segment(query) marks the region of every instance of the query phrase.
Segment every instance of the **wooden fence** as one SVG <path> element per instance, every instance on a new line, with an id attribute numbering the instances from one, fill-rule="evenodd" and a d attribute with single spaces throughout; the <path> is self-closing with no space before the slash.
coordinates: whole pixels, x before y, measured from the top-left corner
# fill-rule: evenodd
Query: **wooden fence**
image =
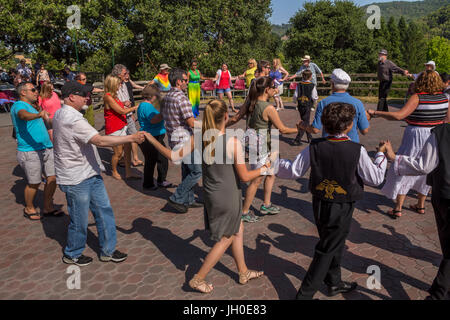
<path id="1" fill-rule="evenodd" d="M 364 73 L 360 74 L 350 74 L 352 81 L 347 92 L 354 96 L 378 96 L 378 90 L 379 82 L 377 79 L 377 74 L 373 73 Z M 390 94 L 391 97 L 397 97 L 404 98 L 412 81 L 408 78 L 404 76 L 399 76 L 395 75 Z M 326 84 L 322 84 L 320 76 L 317 78 L 318 84 L 317 88 L 319 96 L 327 96 L 331 94 L 330 78 L 331 74 L 324 74 Z M 290 84 L 294 81 L 289 81 L 283 83 L 284 89 L 283 96 L 289 97 L 293 95 L 293 90 L 290 90 Z M 102 106 L 102 94 L 97 94 L 93 96 L 94 109 Z M 232 89 L 232 93 L 233 97 L 237 96 L 241 96 L 245 98 L 247 94 L 247 90 L 238 90 Z M 202 99 L 216 98 L 215 91 L 202 92 Z M 143 100 L 139 89 L 134 89 L 135 94 L 134 97 L 136 101 Z M 146 81 L 135 81 L 138 85 L 144 86 L 149 82 L 145 80 Z M 103 82 L 94 82 L 95 87 L 103 88 Z"/>

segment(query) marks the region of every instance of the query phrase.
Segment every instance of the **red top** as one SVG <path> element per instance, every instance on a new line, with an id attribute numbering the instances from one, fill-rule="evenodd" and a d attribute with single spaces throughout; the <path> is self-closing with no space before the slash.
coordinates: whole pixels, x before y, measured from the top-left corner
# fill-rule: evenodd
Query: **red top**
<path id="1" fill-rule="evenodd" d="M 122 129 L 127 123 L 126 116 L 126 114 L 120 114 L 115 111 L 111 108 L 107 109 L 107 108 L 104 109 L 105 127 L 105 134 L 108 135 Z M 120 107 L 124 109 L 124 104 L 119 100 L 117 99 L 113 99 L 119 104 Z M 111 96 L 108 92 L 106 94 Z"/>
<path id="2" fill-rule="evenodd" d="M 221 89 L 226 89 L 230 88 L 230 83 L 229 85 L 230 79 L 229 71 L 227 70 L 226 72 L 222 71 L 218 88 Z"/>

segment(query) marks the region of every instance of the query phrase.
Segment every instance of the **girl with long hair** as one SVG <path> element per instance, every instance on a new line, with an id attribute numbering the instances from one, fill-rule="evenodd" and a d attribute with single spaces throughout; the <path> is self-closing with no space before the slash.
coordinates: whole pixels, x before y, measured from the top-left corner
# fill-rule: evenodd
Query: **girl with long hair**
<path id="1" fill-rule="evenodd" d="M 117 92 L 119 88 L 121 80 L 117 76 L 108 75 L 105 80 L 104 87 L 105 94 L 103 98 L 104 102 L 105 134 L 113 136 L 127 136 L 127 123 L 126 114 L 135 111 L 138 107 L 138 106 L 127 108 L 124 105 L 117 97 Z M 112 172 L 113 177 L 118 180 L 123 180 L 117 170 L 118 162 L 125 148 L 125 165 L 126 179 L 140 179 L 140 177 L 133 175 L 131 170 L 130 163 L 131 143 L 126 144 L 113 147 L 114 153 L 111 160 Z"/>
<path id="2" fill-rule="evenodd" d="M 41 108 L 49 113 L 49 117 L 53 120 L 54 115 L 57 110 L 61 108 L 61 101 L 58 95 L 54 90 L 53 84 L 49 81 L 44 81 L 41 86 L 40 94 L 38 98 L 38 104 Z M 48 129 L 49 136 L 52 142 L 53 140 L 53 129 Z"/>
<path id="3" fill-rule="evenodd" d="M 225 125 L 228 119 L 228 109 L 226 103 L 221 100 L 211 100 L 205 107 L 202 126 L 203 140 L 202 146 L 205 160 L 202 164 L 202 170 L 205 202 L 204 209 L 206 229 L 210 231 L 212 240 L 217 241 L 206 257 L 200 269 L 189 282 L 190 287 L 203 293 L 210 293 L 213 289 L 213 285 L 204 281 L 207 275 L 230 246 L 239 274 L 239 284 L 245 284 L 250 280 L 263 276 L 263 272 L 248 269 L 244 259 L 243 240 L 244 227 L 241 220 L 242 194 L 239 181 L 247 182 L 261 175 L 267 174 L 270 170 L 270 162 L 268 161 L 259 169 L 248 171 L 246 166 L 241 142 L 235 137 L 225 135 Z M 185 147 L 173 152 L 165 147 L 149 134 L 145 133 L 148 140 L 165 156 L 174 161 L 181 159 L 186 156 L 185 152 L 192 152 L 194 148 L 194 138 L 192 137 Z"/>
<path id="4" fill-rule="evenodd" d="M 281 96 L 283 93 L 283 82 L 289 77 L 289 73 L 284 69 L 279 58 L 274 58 L 273 61 L 272 69 L 270 72 L 269 76 L 274 80 L 278 90 L 278 93 L 274 95 L 274 99 L 276 103 L 276 110 L 278 111 L 285 108 L 284 107 L 283 102 Z"/>
<path id="5" fill-rule="evenodd" d="M 256 154 L 256 163 L 251 164 L 252 169 L 260 168 L 267 160 L 271 153 L 271 148 L 270 133 L 272 125 L 283 134 L 291 134 L 298 133 L 298 128 L 287 128 L 281 120 L 275 107 L 267 101 L 277 93 L 277 89 L 273 79 L 269 77 L 260 77 L 254 81 L 250 89 L 248 98 L 242 107 L 246 111 L 247 119 L 247 132 L 250 139 L 249 147 L 250 159 Z M 242 219 L 247 222 L 255 222 L 260 219 L 250 212 L 250 207 L 254 198 L 259 185 L 264 180 L 264 202 L 260 208 L 261 215 L 274 215 L 279 213 L 280 209 L 271 203 L 271 194 L 275 179 L 275 175 L 270 175 L 265 177 L 258 177 L 251 182 L 247 189 L 242 212 Z M 252 143 L 252 136 L 254 132 L 256 137 L 257 143 Z"/>

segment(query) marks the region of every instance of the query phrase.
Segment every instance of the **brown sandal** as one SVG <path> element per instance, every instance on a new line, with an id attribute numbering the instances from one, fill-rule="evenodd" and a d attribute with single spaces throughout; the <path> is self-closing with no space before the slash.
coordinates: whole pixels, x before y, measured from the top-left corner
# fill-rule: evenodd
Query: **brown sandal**
<path id="1" fill-rule="evenodd" d="M 239 273 L 239 283 L 242 284 L 246 284 L 249 280 L 254 279 L 261 277 L 264 273 L 265 272 L 252 270 L 247 270 L 247 272 L 243 273 Z"/>
<path id="2" fill-rule="evenodd" d="M 213 289 L 213 288 L 212 284 L 210 284 L 206 283 L 204 279 L 199 278 L 197 274 L 195 274 L 193 278 L 189 281 L 189 286 L 193 289 L 198 291 L 202 293 L 210 293 Z"/>

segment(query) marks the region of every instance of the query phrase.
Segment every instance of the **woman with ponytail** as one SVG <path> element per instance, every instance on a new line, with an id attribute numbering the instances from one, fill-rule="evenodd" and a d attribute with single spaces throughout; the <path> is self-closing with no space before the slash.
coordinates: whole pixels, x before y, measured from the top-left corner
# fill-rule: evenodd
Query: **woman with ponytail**
<path id="1" fill-rule="evenodd" d="M 247 120 L 247 132 L 246 136 L 249 136 L 250 144 L 249 142 L 250 161 L 252 158 L 252 154 L 257 156 L 256 163 L 251 164 L 252 169 L 260 168 L 267 160 L 271 154 L 270 133 L 272 125 L 283 134 L 293 134 L 298 132 L 298 128 L 288 128 L 283 124 L 275 107 L 267 101 L 278 92 L 274 80 L 269 77 L 264 76 L 254 80 L 251 86 L 248 98 L 241 109 L 246 110 Z M 260 214 L 265 215 L 274 215 L 279 213 L 280 209 L 271 203 L 271 194 L 275 179 L 275 175 L 271 175 L 264 177 L 258 177 L 251 182 L 247 189 L 242 212 L 242 220 L 246 222 L 256 222 L 261 219 L 250 212 L 250 207 L 260 184 L 264 178 L 264 202 L 260 208 Z"/>
<path id="2" fill-rule="evenodd" d="M 241 220 L 242 194 L 239 181 L 248 182 L 262 175 L 268 174 L 270 170 L 270 162 L 268 161 L 259 169 L 248 171 L 246 165 L 241 143 L 236 137 L 225 135 L 225 125 L 228 120 L 227 104 L 221 100 L 212 100 L 206 105 L 203 117 L 202 129 L 203 139 L 202 148 L 204 153 L 202 167 L 205 206 L 204 207 L 206 229 L 210 231 L 212 240 L 217 241 L 205 259 L 203 264 L 199 271 L 189 282 L 190 287 L 203 293 L 208 293 L 213 290 L 213 286 L 205 281 L 207 275 L 220 259 L 230 245 L 238 271 L 240 284 L 245 284 L 250 280 L 262 276 L 263 272 L 249 270 L 245 262 L 243 246 L 243 234 L 244 228 Z M 148 140 L 165 156 L 173 161 L 179 160 L 186 156 L 185 152 L 192 152 L 194 148 L 194 138 L 183 148 L 173 152 L 165 147 L 149 134 L 145 133 Z"/>

